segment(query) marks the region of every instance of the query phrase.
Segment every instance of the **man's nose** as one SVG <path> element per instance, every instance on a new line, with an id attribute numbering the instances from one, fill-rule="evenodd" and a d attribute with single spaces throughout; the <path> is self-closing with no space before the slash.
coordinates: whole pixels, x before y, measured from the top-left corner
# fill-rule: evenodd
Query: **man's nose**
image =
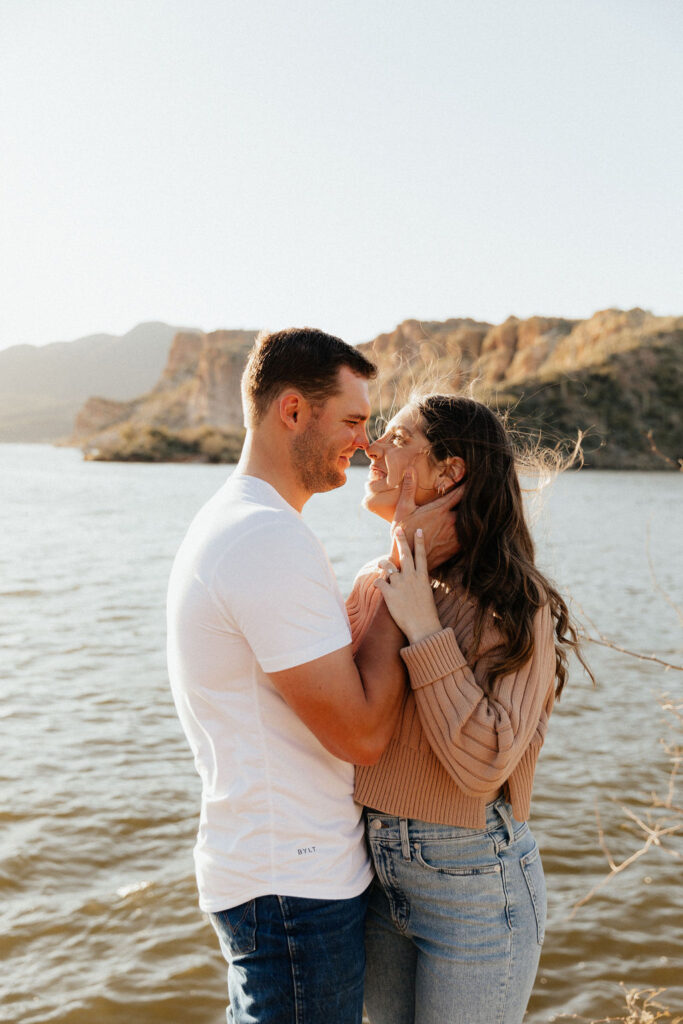
<path id="1" fill-rule="evenodd" d="M 355 443 L 357 447 L 367 451 L 369 445 L 369 441 L 367 433 L 367 429 L 365 424 L 359 424 L 359 429 L 356 436 Z"/>

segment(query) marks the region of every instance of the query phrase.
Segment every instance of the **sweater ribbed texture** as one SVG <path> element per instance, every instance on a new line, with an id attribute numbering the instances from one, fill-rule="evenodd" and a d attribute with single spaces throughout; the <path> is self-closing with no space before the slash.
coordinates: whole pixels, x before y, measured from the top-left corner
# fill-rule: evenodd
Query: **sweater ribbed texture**
<path id="1" fill-rule="evenodd" d="M 497 679 L 489 696 L 484 685 L 492 653 L 502 640 L 493 620 L 485 627 L 478 653 L 472 652 L 476 606 L 473 599 L 467 598 L 461 585 L 450 588 L 439 587 L 434 593 L 443 630 L 401 650 L 410 681 L 395 734 L 377 765 L 356 767 L 355 800 L 377 810 L 400 816 L 457 826 L 478 828 L 486 825 L 485 807 L 501 789 L 511 804 L 515 818 L 522 821 L 528 818 L 536 763 L 554 702 L 555 654 L 552 618 L 548 606 L 539 609 L 534 620 L 534 654 L 522 668 Z M 379 572 L 370 565 L 360 572 L 346 605 L 356 650 L 375 614 L 381 595 L 372 585 Z"/>

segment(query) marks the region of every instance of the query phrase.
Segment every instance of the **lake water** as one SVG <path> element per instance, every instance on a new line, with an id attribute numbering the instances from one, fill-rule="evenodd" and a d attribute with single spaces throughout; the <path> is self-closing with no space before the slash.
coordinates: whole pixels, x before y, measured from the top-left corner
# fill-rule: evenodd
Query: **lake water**
<path id="1" fill-rule="evenodd" d="M 191 853 L 197 823 L 199 783 L 170 698 L 164 659 L 164 599 L 172 557 L 195 510 L 223 483 L 229 466 L 85 464 L 75 450 L 3 444 L 0 448 L 0 657 L 2 737 L 0 776 L 0 1020 L 30 1024 L 190 1024 L 224 1022 L 225 972 L 212 929 L 197 908 Z M 654 848 L 569 919 L 571 908 L 607 870 L 598 845 L 594 806 L 597 800 L 612 853 L 620 860 L 640 845 L 614 799 L 643 814 L 651 792 L 665 793 L 667 760 L 659 741 L 668 731 L 656 698 L 664 690 L 681 700 L 683 674 L 590 645 L 587 652 L 600 681 L 594 691 L 577 667 L 553 716 L 537 773 L 532 822 L 542 851 L 549 887 L 548 934 L 527 1021 L 539 1024 L 578 1014 L 590 1019 L 620 1014 L 624 1004 L 618 985 L 667 987 L 661 1001 L 680 1012 L 683 1005 L 681 862 Z M 681 475 L 584 472 L 559 478 L 546 494 L 534 528 L 542 565 L 614 642 L 681 664 L 681 621 L 651 579 L 681 603 Z M 351 469 L 346 488 L 312 499 L 304 515 L 324 542 L 345 592 L 360 564 L 386 549 L 386 526 L 359 508 L 365 470 Z"/>

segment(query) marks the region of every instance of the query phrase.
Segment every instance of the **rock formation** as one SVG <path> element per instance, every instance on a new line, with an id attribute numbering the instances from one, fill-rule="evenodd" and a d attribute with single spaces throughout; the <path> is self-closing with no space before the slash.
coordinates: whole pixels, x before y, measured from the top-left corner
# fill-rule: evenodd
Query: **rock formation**
<path id="1" fill-rule="evenodd" d="M 246 355 L 252 345 L 256 331 L 220 330 L 207 334 L 197 331 L 180 331 L 174 337 L 165 367 L 157 385 L 147 394 L 127 402 L 115 402 L 99 397 L 90 398 L 80 410 L 76 417 L 72 442 L 86 446 L 87 450 L 116 448 L 123 431 L 128 439 L 138 431 L 156 428 L 172 432 L 178 432 L 208 426 L 227 433 L 242 430 L 242 418 L 239 386 Z"/>
<path id="2" fill-rule="evenodd" d="M 379 375 L 372 388 L 374 417 L 387 417 L 408 398 L 411 390 L 465 392 L 508 412 L 516 428 L 551 443 L 587 431 L 586 463 L 605 468 L 677 469 L 683 452 L 683 429 L 680 400 L 683 369 L 683 317 L 657 317 L 640 309 L 625 311 L 609 309 L 584 320 L 534 316 L 526 320 L 510 317 L 498 326 L 465 318 L 436 322 L 407 320 L 394 330 L 358 347 L 378 364 Z M 140 398 L 121 403 L 90 398 L 77 417 L 74 439 L 96 458 L 144 458 L 149 448 L 164 458 L 177 447 L 178 458 L 220 458 L 235 451 L 242 424 L 238 379 L 254 337 L 253 331 L 217 331 L 210 334 L 182 331 L 175 336 L 166 366 L 156 388 Z M 156 431 L 147 449 L 142 435 Z"/>

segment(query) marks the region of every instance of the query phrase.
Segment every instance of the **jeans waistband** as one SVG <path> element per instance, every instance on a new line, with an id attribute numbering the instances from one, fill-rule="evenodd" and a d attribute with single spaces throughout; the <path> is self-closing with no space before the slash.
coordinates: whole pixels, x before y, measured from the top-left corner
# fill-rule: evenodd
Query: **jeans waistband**
<path id="1" fill-rule="evenodd" d="M 382 832 L 386 837 L 399 839 L 404 846 L 407 842 L 410 836 L 424 840 L 428 838 L 442 838 L 445 834 L 474 835 L 488 832 L 504 824 L 510 842 L 517 834 L 526 827 L 526 823 L 517 821 L 513 815 L 511 806 L 502 796 L 486 806 L 486 822 L 484 826 L 471 828 L 433 823 L 417 819 L 405 818 L 367 808 L 365 812 L 368 825 L 371 830 L 378 827 L 373 825 L 373 821 L 380 823 Z"/>

